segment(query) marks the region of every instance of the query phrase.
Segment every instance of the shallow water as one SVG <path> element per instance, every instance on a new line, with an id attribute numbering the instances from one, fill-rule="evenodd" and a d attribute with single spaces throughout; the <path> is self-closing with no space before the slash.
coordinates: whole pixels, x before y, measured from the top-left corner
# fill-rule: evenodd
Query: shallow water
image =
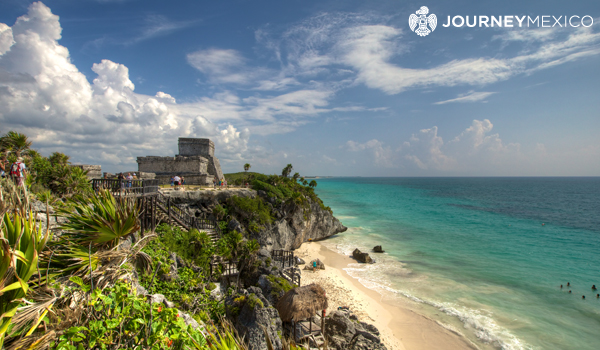
<path id="1" fill-rule="evenodd" d="M 366 285 L 383 293 L 388 301 L 401 303 L 438 321 L 445 326 L 460 332 L 482 348 L 521 349 L 600 349 L 600 301 L 591 289 L 592 283 L 600 288 L 600 178 L 333 178 L 318 180 L 317 193 L 350 230 L 322 243 L 331 248 L 347 255 L 356 247 L 369 251 L 374 245 L 382 245 L 386 254 L 371 254 L 378 262 L 372 265 L 353 264 L 346 270 Z"/>

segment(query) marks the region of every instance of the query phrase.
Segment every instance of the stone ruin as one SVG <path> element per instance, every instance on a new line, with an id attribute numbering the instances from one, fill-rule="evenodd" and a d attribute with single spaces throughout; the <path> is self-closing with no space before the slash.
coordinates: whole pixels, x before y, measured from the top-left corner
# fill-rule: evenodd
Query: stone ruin
<path id="1" fill-rule="evenodd" d="M 143 173 L 154 173 L 160 184 L 169 184 L 171 177 L 176 175 L 185 177 L 186 185 L 200 185 L 204 186 L 213 184 L 213 178 L 222 179 L 223 177 L 219 161 L 214 155 L 214 144 L 210 139 L 196 138 L 179 138 L 178 142 L 179 154 L 174 157 L 169 157 L 149 156 L 137 158 L 138 168 L 138 172 Z"/>

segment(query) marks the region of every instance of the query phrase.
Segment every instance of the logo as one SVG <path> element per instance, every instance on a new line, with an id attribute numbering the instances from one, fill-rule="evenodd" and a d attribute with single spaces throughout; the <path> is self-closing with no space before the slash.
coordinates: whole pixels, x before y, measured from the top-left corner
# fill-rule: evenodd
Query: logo
<path id="1" fill-rule="evenodd" d="M 433 31 L 434 31 L 437 25 L 437 18 L 435 14 L 433 14 L 426 16 L 429 12 L 429 10 L 426 6 L 422 6 L 415 14 L 411 14 L 409 18 L 409 28 L 420 36 L 426 36 Z M 431 31 L 427 26 L 428 23 Z"/>

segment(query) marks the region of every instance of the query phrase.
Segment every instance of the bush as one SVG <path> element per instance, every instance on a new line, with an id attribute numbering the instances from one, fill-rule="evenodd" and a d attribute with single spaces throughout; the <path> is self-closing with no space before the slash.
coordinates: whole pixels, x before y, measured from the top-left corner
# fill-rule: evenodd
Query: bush
<path id="1" fill-rule="evenodd" d="M 232 196 L 229 201 L 230 206 L 237 212 L 247 220 L 247 222 L 252 222 L 254 221 L 261 225 L 269 224 L 273 221 L 270 208 L 261 198 L 252 198 L 248 197 Z"/>

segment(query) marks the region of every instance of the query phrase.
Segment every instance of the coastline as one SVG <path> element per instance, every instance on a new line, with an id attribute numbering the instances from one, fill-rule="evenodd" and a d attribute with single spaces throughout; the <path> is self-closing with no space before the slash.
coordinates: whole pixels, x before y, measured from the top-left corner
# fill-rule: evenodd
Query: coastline
<path id="1" fill-rule="evenodd" d="M 418 314 L 410 310 L 383 301 L 379 293 L 364 286 L 356 279 L 348 275 L 343 269 L 356 261 L 331 250 L 318 242 L 305 242 L 295 252 L 296 256 L 304 259 L 307 264 L 314 259 L 320 259 L 325 265 L 325 269 L 314 272 L 307 270 L 302 270 L 302 285 L 313 283 L 319 283 L 325 288 L 328 294 L 329 304 L 327 314 L 334 311 L 340 306 L 347 306 L 358 316 L 361 321 L 374 324 L 380 331 L 382 341 L 389 350 L 454 350 L 477 349 L 477 347 L 464 337 L 449 330 L 440 325 L 435 321 Z"/>

